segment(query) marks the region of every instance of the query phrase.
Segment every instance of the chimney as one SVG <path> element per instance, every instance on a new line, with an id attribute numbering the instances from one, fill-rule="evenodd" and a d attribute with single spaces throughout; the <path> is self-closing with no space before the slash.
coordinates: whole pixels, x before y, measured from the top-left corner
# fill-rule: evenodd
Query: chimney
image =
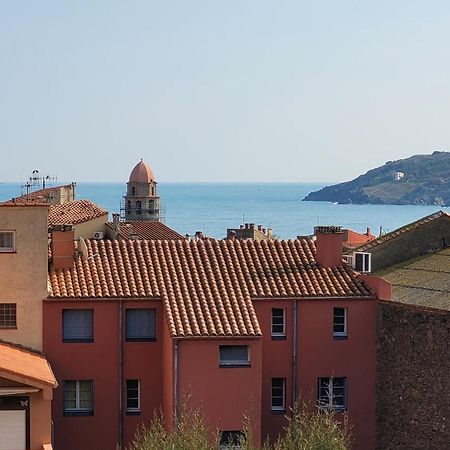
<path id="1" fill-rule="evenodd" d="M 72 226 L 67 225 L 51 230 L 51 240 L 52 262 L 53 269 L 62 269 L 66 268 L 68 269 L 72 268 L 73 264 L 75 251 L 74 242 L 74 231 Z"/>
<path id="2" fill-rule="evenodd" d="M 323 267 L 340 266 L 342 265 L 343 252 L 342 248 L 343 242 L 343 235 L 341 227 L 337 226 L 316 226 L 314 230 L 316 238 L 316 262 Z"/>
<path id="3" fill-rule="evenodd" d="M 203 232 L 201 231 L 197 231 L 195 234 L 195 239 L 196 241 L 201 240 L 204 238 Z"/>
<path id="4" fill-rule="evenodd" d="M 119 219 L 120 215 L 118 213 L 114 213 L 112 214 L 113 220 L 113 239 L 116 240 L 118 239 L 120 231 L 119 224 Z"/>
<path id="5" fill-rule="evenodd" d="M 368 236 L 372 235 L 371 234 L 371 230 L 368 226 L 366 232 L 367 237 Z"/>

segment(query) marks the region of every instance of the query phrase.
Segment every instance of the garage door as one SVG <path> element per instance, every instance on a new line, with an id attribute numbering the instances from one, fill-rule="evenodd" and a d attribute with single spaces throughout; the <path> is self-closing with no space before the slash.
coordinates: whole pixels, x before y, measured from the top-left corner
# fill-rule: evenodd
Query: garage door
<path id="1" fill-rule="evenodd" d="M 26 418 L 24 410 L 0 410 L 0 450 L 26 450 Z"/>

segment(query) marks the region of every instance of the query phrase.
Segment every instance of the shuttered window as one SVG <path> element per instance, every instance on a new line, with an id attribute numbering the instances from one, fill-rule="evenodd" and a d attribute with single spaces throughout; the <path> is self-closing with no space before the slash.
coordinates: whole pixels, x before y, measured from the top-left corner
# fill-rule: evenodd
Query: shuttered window
<path id="1" fill-rule="evenodd" d="M 63 311 L 63 342 L 93 342 L 93 309 L 67 309 Z"/>
<path id="2" fill-rule="evenodd" d="M 156 313 L 155 309 L 135 308 L 135 309 L 126 309 L 126 339 L 129 341 L 137 341 L 156 340 Z"/>
<path id="3" fill-rule="evenodd" d="M 26 450 L 26 410 L 0 410 L 0 450 Z"/>

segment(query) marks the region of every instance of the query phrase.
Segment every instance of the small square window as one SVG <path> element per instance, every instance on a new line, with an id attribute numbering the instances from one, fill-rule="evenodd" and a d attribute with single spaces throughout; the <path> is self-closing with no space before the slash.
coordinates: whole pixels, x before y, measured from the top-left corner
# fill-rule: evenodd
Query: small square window
<path id="1" fill-rule="evenodd" d="M 318 379 L 318 400 L 319 408 L 324 410 L 345 411 L 347 407 L 347 378 L 339 377 L 341 378 L 333 377 L 323 377 Z"/>
<path id="2" fill-rule="evenodd" d="M 140 381 L 137 379 L 126 379 L 127 391 L 127 396 L 126 411 L 132 413 L 136 412 L 140 412 Z"/>
<path id="3" fill-rule="evenodd" d="M 285 411 L 285 386 L 286 382 L 285 378 L 272 378 L 271 395 L 271 407 L 272 411 Z"/>
<path id="4" fill-rule="evenodd" d="M 271 334 L 273 339 L 281 339 L 285 338 L 285 310 L 281 308 L 272 308 Z"/>
<path id="5" fill-rule="evenodd" d="M 150 309 L 136 308 L 134 309 L 126 309 L 126 337 L 127 341 L 151 341 L 156 339 L 156 313 L 155 309 Z"/>
<path id="6" fill-rule="evenodd" d="M 249 347 L 241 345 L 224 345 L 219 347 L 219 367 L 250 367 L 249 351 Z"/>
<path id="7" fill-rule="evenodd" d="M 241 448 L 240 444 L 243 442 L 244 435 L 242 431 L 222 431 L 220 434 L 220 450 L 240 450 Z"/>
<path id="8" fill-rule="evenodd" d="M 347 308 L 335 307 L 333 310 L 333 335 L 335 339 L 347 339 Z"/>
<path id="9" fill-rule="evenodd" d="M 1 230 L 0 233 L 0 252 L 15 252 L 16 250 L 16 232 L 12 230 Z"/>
<path id="10" fill-rule="evenodd" d="M 63 317 L 63 342 L 93 342 L 93 309 L 67 309 L 62 311 Z"/>
<path id="11" fill-rule="evenodd" d="M 2 303 L 0 306 L 0 328 L 17 328 L 16 315 L 16 303 Z"/>
<path id="12" fill-rule="evenodd" d="M 93 415 L 93 384 L 92 380 L 72 380 L 70 381 L 64 381 L 63 385 L 64 389 L 64 415 Z"/>

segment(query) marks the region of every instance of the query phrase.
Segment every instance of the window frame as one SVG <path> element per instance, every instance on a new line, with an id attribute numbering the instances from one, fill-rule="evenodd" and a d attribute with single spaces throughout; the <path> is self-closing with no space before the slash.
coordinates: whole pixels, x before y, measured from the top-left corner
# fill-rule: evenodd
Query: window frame
<path id="1" fill-rule="evenodd" d="M 233 345 L 228 344 L 224 345 L 219 345 L 219 368 L 247 368 L 251 367 L 251 356 L 250 345 Z M 245 347 L 247 356 L 246 360 L 236 359 L 222 359 L 222 349 L 229 348 L 231 347 L 241 347 L 239 348 Z"/>
<path id="2" fill-rule="evenodd" d="M 4 247 L 0 246 L 0 253 L 16 253 L 16 230 L 12 230 L 0 229 L 0 234 L 11 234 L 12 236 L 12 246 L 10 247 Z"/>
<path id="3" fill-rule="evenodd" d="M 126 382 L 126 414 L 129 415 L 140 415 L 141 413 L 141 384 L 140 379 L 127 379 Z M 129 395 L 129 389 L 132 389 L 128 387 L 129 382 L 137 382 L 137 388 L 133 389 L 135 390 L 137 391 L 137 397 L 130 398 Z M 129 407 L 128 405 L 128 401 L 130 400 L 137 400 L 137 407 Z"/>
<path id="4" fill-rule="evenodd" d="M 344 340 L 348 339 L 348 308 L 346 307 L 338 307 L 334 306 L 333 309 L 333 336 L 334 340 Z M 336 314 L 337 309 L 338 310 L 342 310 L 344 313 L 343 317 L 344 319 L 344 323 L 337 323 L 336 320 L 337 317 L 341 317 Z M 335 327 L 339 326 L 343 326 L 341 325 L 345 326 L 343 331 L 336 331 Z"/>
<path id="5" fill-rule="evenodd" d="M 156 317 L 156 308 L 125 308 L 125 338 L 126 342 L 153 342 L 157 340 Z M 153 335 L 150 334 L 146 336 L 135 336 L 129 335 L 128 314 L 129 311 L 150 311 L 150 320 L 153 321 L 153 331 L 154 329 Z"/>
<path id="6" fill-rule="evenodd" d="M 90 416 L 94 415 L 94 386 L 93 380 L 63 380 L 63 416 Z M 80 408 L 80 395 L 81 391 L 80 384 L 81 382 L 85 382 L 89 383 L 90 401 L 90 408 Z M 75 408 L 66 408 L 67 394 L 67 387 L 68 383 L 75 383 L 75 401 L 76 405 Z"/>
<path id="7" fill-rule="evenodd" d="M 3 324 L 0 320 L 0 329 L 17 329 L 17 304 L 15 303 L 0 303 L 0 319 L 5 321 Z M 7 315 L 12 315 L 14 320 L 14 324 L 6 324 L 7 320 Z M 11 307 L 11 310 L 14 310 L 12 314 L 11 311 L 7 311 L 7 307 Z M 4 311 L 3 309 L 4 306 Z"/>
<path id="8" fill-rule="evenodd" d="M 285 340 L 286 338 L 286 309 L 284 308 L 272 308 L 271 311 L 271 336 L 272 340 Z M 274 325 L 277 326 L 281 325 L 279 324 L 274 324 L 274 316 L 275 318 L 274 312 L 276 311 L 282 311 L 282 321 L 283 319 L 282 327 L 282 331 L 274 331 Z"/>
<path id="9" fill-rule="evenodd" d="M 286 378 L 272 378 L 271 381 L 271 411 L 274 412 L 285 412 L 286 410 Z M 274 388 L 279 389 L 280 387 L 281 386 L 276 386 L 274 387 L 274 381 L 278 381 L 277 382 L 281 381 L 281 385 L 282 393 L 281 397 L 279 395 L 275 396 L 274 395 Z M 282 399 L 282 405 L 274 405 L 274 398 L 280 398 Z"/>
<path id="10" fill-rule="evenodd" d="M 62 311 L 62 341 L 64 343 L 94 343 L 94 310 L 91 308 L 63 308 Z M 90 313 L 91 331 L 91 337 L 79 338 L 65 338 L 65 328 L 64 317 L 65 313 L 74 311 L 84 311 Z"/>
<path id="11" fill-rule="evenodd" d="M 240 439 L 244 438 L 244 432 L 241 430 L 221 430 L 220 433 L 219 450 L 240 450 L 241 446 L 238 443 Z M 227 439 L 224 439 L 226 435 Z M 233 440 L 235 442 L 229 442 Z"/>
<path id="12" fill-rule="evenodd" d="M 343 412 L 347 411 L 348 399 L 348 377 L 336 377 L 332 376 L 330 377 L 318 377 L 318 391 L 317 395 L 318 401 L 318 406 L 320 410 L 339 412 Z M 328 386 L 325 388 L 331 390 L 331 400 L 329 392 L 322 396 L 323 385 L 322 387 L 322 380 L 328 380 Z M 335 398 L 343 398 L 342 404 L 335 404 Z M 335 394 L 335 390 L 342 389 L 343 391 L 342 395 Z M 335 381 L 339 379 L 339 383 Z M 324 398 L 326 394 L 327 398 Z"/>

